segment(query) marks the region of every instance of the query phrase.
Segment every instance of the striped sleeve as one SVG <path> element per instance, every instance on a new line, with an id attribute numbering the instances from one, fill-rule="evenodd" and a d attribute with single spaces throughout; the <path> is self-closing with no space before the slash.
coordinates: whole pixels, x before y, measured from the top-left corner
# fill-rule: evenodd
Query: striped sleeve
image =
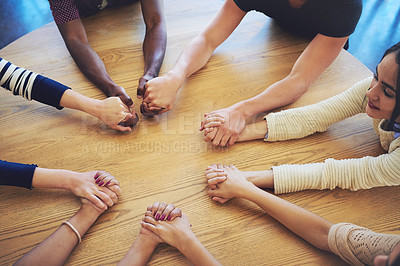
<path id="1" fill-rule="evenodd" d="M 62 96 L 66 90 L 70 88 L 60 83 L 25 69 L 18 67 L 4 59 L 0 57 L 0 86 L 7 90 L 11 91 L 15 95 L 19 95 L 28 100 L 33 100 L 61 109 L 60 102 Z"/>

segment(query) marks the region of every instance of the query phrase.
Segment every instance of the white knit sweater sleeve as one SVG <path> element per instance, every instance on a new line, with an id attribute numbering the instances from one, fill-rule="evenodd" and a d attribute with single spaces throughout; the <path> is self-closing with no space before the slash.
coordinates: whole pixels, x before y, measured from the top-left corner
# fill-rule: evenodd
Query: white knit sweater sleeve
<path id="1" fill-rule="evenodd" d="M 348 223 L 340 223 L 332 226 L 328 235 L 328 242 L 330 250 L 351 265 L 373 265 L 374 258 L 378 255 L 388 255 L 400 241 L 400 235 L 380 234 L 363 227 Z"/>
<path id="2" fill-rule="evenodd" d="M 328 159 L 323 163 L 319 163 L 299 165 L 284 165 L 272 167 L 274 176 L 274 183 L 275 193 L 286 193 L 310 189 L 334 189 L 337 187 L 350 190 L 367 189 L 374 187 L 400 185 L 400 147 L 392 152 L 375 157 L 368 156 L 357 159 L 348 159 L 340 160 Z"/>
<path id="3" fill-rule="evenodd" d="M 318 103 L 303 107 L 286 110 L 275 113 L 271 113 L 265 116 L 268 128 L 268 136 L 266 141 L 276 141 L 300 138 L 310 135 L 316 132 L 321 132 L 326 131 L 331 124 L 352 116 L 358 113 L 366 112 L 363 107 L 366 92 L 370 85 L 372 77 L 363 80 L 355 84 L 351 88 L 340 94 Z"/>

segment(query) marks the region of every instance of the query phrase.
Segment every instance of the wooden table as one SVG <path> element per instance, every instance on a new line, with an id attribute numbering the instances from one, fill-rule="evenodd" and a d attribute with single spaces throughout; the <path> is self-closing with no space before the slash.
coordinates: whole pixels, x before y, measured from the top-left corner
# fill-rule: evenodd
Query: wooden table
<path id="1" fill-rule="evenodd" d="M 327 158 L 351 158 L 369 155 L 376 156 L 384 152 L 372 127 L 371 121 L 364 113 L 331 126 L 328 131 L 299 140 L 264 144 L 263 140 L 237 144 L 228 148 L 215 148 L 204 142 L 198 129 L 203 113 L 226 107 L 260 93 L 263 89 L 287 75 L 295 61 L 307 44 L 306 40 L 282 31 L 273 21 L 258 13 L 253 12 L 248 15 L 230 38 L 216 50 L 209 63 L 185 82 L 172 111 L 152 119 L 142 118 L 133 133 L 120 133 L 105 127 L 100 121 L 74 110 L 59 110 L 12 96 L 6 91 L 0 90 L 0 159 L 23 163 L 36 163 L 41 167 L 86 171 L 101 169 L 108 171 L 120 180 L 123 193 L 119 203 L 102 215 L 83 238 L 83 242 L 74 249 L 67 263 L 71 265 L 90 264 L 116 264 L 128 250 L 138 234 L 142 217 L 147 206 L 156 201 L 164 201 L 176 204 L 189 216 L 193 231 L 210 252 L 224 265 L 270 265 L 307 264 L 335 265 L 343 263 L 337 256 L 318 250 L 295 235 L 275 221 L 254 204 L 237 198 L 224 205 L 212 202 L 207 195 L 204 171 L 211 163 L 235 164 L 241 170 L 263 170 L 279 164 L 321 162 Z M 69 192 L 59 190 L 41 189 L 29 190 L 11 187 L 0 187 L 0 264 L 10 264 L 43 240 L 79 209 L 80 201 Z M 106 10 L 84 21 L 91 45 L 104 62 L 112 78 L 120 85 L 125 87 L 134 100 L 137 111 L 140 101 L 135 97 L 137 84 L 143 70 L 142 45 L 144 30 L 139 3 L 128 7 Z M 307 191 L 280 196 L 334 222 L 351 222 L 384 233 L 399 233 L 399 187 L 387 187 L 354 192 L 338 189 L 331 191 Z M 81 74 L 69 54 L 54 23 L 50 23 L 14 42 L 0 51 L 0 56 L 16 64 L 59 81 L 90 97 L 104 98 L 103 94 Z M 161 75 L 172 67 L 183 48 L 207 23 L 222 4 L 222 1 L 208 0 L 198 1 L 170 0 L 165 2 L 168 33 L 167 52 Z M 344 50 L 333 64 L 300 100 L 286 108 L 310 104 L 337 94 L 371 74 L 369 70 Z M 148 264 L 155 265 L 188 265 L 188 260 L 175 249 L 166 245 L 159 245 Z"/>

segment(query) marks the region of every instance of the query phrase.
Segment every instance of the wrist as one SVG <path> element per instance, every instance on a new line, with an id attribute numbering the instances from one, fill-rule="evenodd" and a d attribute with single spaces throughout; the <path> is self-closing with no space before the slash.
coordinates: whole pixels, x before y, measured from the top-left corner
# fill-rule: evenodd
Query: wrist
<path id="1" fill-rule="evenodd" d="M 97 208 L 97 207 L 90 202 L 88 201 L 87 203 L 83 203 L 80 208 L 79 212 L 82 212 L 85 217 L 91 218 L 95 220 L 103 213 L 104 213 L 105 210 Z"/>
<path id="2" fill-rule="evenodd" d="M 176 247 L 179 251 L 187 257 L 187 254 L 194 250 L 198 240 L 192 231 L 191 231 L 187 233 L 189 234 L 184 234 L 180 236 L 180 239 L 178 239 L 178 244 Z"/>
<path id="3" fill-rule="evenodd" d="M 232 108 L 237 112 L 241 113 L 244 117 L 246 119 L 252 116 L 253 115 L 250 111 L 249 104 L 247 101 L 242 101 L 233 105 Z"/>
<path id="4" fill-rule="evenodd" d="M 101 100 L 90 98 L 90 100 L 85 107 L 85 112 L 97 118 L 101 119 L 101 113 L 103 109 L 102 107 L 104 100 Z"/>
<path id="5" fill-rule="evenodd" d="M 170 82 L 171 82 L 175 84 L 174 88 L 176 88 L 176 92 L 179 90 L 183 83 L 185 79 L 185 74 L 184 76 L 183 72 L 172 70 L 171 70 L 164 76 L 170 80 Z"/>
<path id="6" fill-rule="evenodd" d="M 98 86 L 104 93 L 107 97 L 111 97 L 115 95 L 115 92 L 119 86 L 112 82 L 106 82 L 108 83 L 99 84 Z"/>
<path id="7" fill-rule="evenodd" d="M 246 199 L 248 199 L 249 194 L 251 194 L 252 190 L 257 187 L 253 184 L 253 183 L 249 181 L 245 181 L 245 183 L 237 190 L 237 194 L 236 197 Z"/>
<path id="8" fill-rule="evenodd" d="M 140 244 L 142 248 L 149 250 L 154 250 L 157 246 L 160 243 L 153 238 L 147 235 L 140 233 L 137 239 Z"/>
<path id="9" fill-rule="evenodd" d="M 272 188 L 274 187 L 273 180 L 273 170 L 266 170 L 262 171 L 252 171 L 246 172 L 245 179 L 250 182 L 253 184 L 257 187 L 266 188 Z"/>
<path id="10" fill-rule="evenodd" d="M 154 71 L 150 69 L 150 70 L 145 71 L 145 72 L 142 77 L 148 80 L 150 80 L 158 76 L 159 74 L 159 72 L 158 71 Z"/>
<path id="11" fill-rule="evenodd" d="M 59 176 L 62 178 L 62 181 L 60 182 L 61 186 L 62 189 L 71 190 L 76 184 L 77 179 L 79 179 L 79 173 L 71 171 L 65 170 L 60 170 L 61 172 Z"/>
<path id="12" fill-rule="evenodd" d="M 244 118 L 246 119 L 256 114 L 252 110 L 252 104 L 249 100 L 246 100 L 239 102 L 233 105 L 234 109 L 239 112 L 243 114 Z"/>

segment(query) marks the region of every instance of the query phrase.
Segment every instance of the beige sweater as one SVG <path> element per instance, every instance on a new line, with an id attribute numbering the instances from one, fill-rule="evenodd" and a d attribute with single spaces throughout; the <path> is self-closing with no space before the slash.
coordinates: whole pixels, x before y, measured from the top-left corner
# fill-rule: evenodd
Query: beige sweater
<path id="1" fill-rule="evenodd" d="M 373 119 L 374 127 L 380 138 L 381 145 L 388 153 L 375 157 L 367 156 L 362 158 L 341 160 L 327 159 L 325 162 L 299 165 L 284 165 L 272 167 L 274 174 L 274 181 L 275 193 L 286 193 L 310 189 L 335 189 L 336 187 L 353 190 L 364 189 L 381 186 L 391 186 L 400 184 L 400 149 L 396 149 L 400 146 L 400 138 L 394 139 L 394 132 L 384 130 L 387 120 Z M 365 96 L 371 82 L 372 77 L 359 82 L 343 93 L 313 105 L 272 113 L 265 116 L 268 128 L 268 138 L 264 141 L 277 141 L 301 138 L 317 132 L 324 132 L 331 124 L 365 111 L 367 101 Z"/>
<path id="2" fill-rule="evenodd" d="M 340 223 L 332 226 L 328 235 L 328 244 L 331 251 L 342 258 L 343 260 L 352 265 L 373 265 L 374 258 L 378 255 L 389 255 L 396 245 L 400 243 L 400 235 L 393 235 L 376 233 L 366 228 L 347 223 Z"/>

